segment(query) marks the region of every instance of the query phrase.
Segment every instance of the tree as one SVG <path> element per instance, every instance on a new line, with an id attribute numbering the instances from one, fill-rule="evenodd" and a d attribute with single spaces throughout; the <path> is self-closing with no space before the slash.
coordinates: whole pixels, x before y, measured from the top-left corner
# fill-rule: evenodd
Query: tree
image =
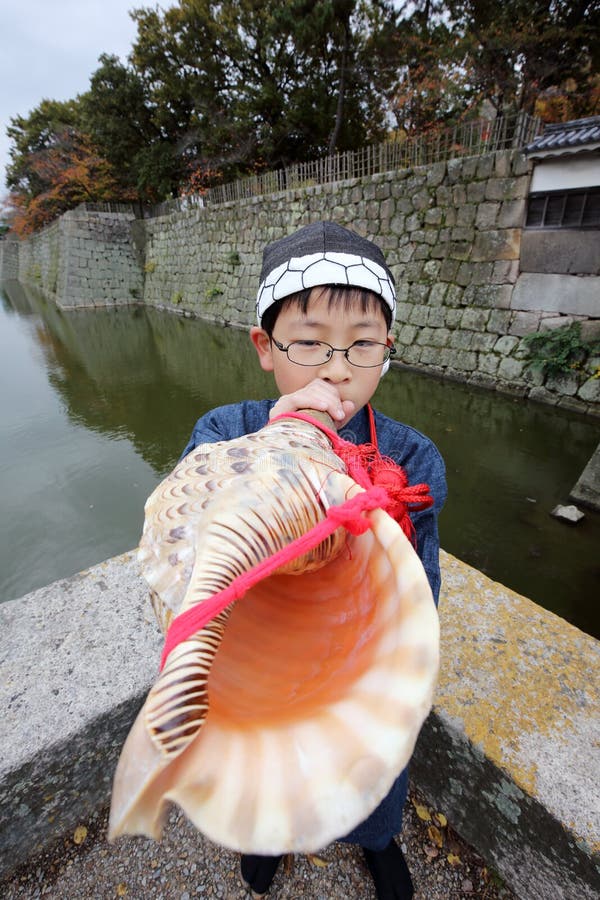
<path id="1" fill-rule="evenodd" d="M 49 148 L 55 139 L 55 135 L 66 130 L 79 127 L 81 116 L 79 104 L 76 100 L 62 102 L 45 99 L 27 116 L 17 116 L 11 119 L 7 131 L 7 135 L 12 143 L 9 152 L 10 161 L 6 170 L 6 181 L 8 187 L 23 197 L 32 199 L 47 186 L 31 163 L 39 153 Z"/>
<path id="2" fill-rule="evenodd" d="M 89 136 L 84 135 L 73 129 L 66 129 L 53 135 L 43 148 L 30 154 L 28 170 L 36 181 L 38 189 L 34 196 L 28 196 L 25 192 L 15 191 L 10 196 L 13 212 L 10 227 L 21 236 L 31 233 L 47 224 L 59 215 L 85 201 L 113 200 L 119 191 L 109 163 L 101 157 Z"/>
<path id="3" fill-rule="evenodd" d="M 491 102 L 499 114 L 523 110 L 533 114 L 537 98 L 546 91 L 559 88 L 570 79 L 580 82 L 588 72 L 598 72 L 600 49 L 597 37 L 600 30 L 600 7 L 596 0 L 505 0 L 500 4 L 491 0 L 449 0 L 446 7 L 461 36 L 460 44 L 468 58 L 478 94 Z"/>
<path id="4" fill-rule="evenodd" d="M 421 2 L 403 4 L 399 11 L 399 20 L 392 41 L 397 69 L 396 79 L 390 99 L 390 106 L 398 127 L 406 134 L 419 134 L 429 129 L 457 121 L 471 110 L 478 98 L 469 82 L 471 74 L 464 52 L 457 41 L 457 34 L 444 3 L 434 0 L 421 0 Z"/>
<path id="5" fill-rule="evenodd" d="M 230 178 L 259 166 L 275 167 L 316 157 L 334 149 L 347 149 L 383 136 L 385 113 L 372 59 L 376 48 L 372 35 L 392 18 L 391 4 L 349 0 L 263 0 L 223 0 L 218 5 L 205 0 L 181 0 L 178 6 L 164 11 L 141 9 L 134 13 L 139 28 L 131 59 L 145 83 L 158 127 L 174 141 L 184 168 L 210 169 Z"/>
<path id="6" fill-rule="evenodd" d="M 162 159 L 163 142 L 159 129 L 154 124 L 144 85 L 140 76 L 131 66 L 122 64 L 117 56 L 102 54 L 99 59 L 100 65 L 91 77 L 89 90 L 79 98 L 82 130 L 91 136 L 100 153 L 111 166 L 121 194 L 133 195 L 144 200 L 156 201 L 171 193 L 177 181 L 177 172 Z"/>

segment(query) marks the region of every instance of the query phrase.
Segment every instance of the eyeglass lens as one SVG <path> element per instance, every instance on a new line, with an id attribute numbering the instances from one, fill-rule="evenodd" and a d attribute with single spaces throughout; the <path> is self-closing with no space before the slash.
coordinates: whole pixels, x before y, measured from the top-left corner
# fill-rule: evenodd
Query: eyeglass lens
<path id="1" fill-rule="evenodd" d="M 287 348 L 288 357 L 291 361 L 300 365 L 319 365 L 329 361 L 335 349 L 326 343 L 317 341 L 299 341 L 290 343 Z M 375 342 L 362 341 L 354 344 L 345 350 L 345 355 L 350 364 L 360 367 L 372 367 L 383 364 L 390 357 L 390 349 L 387 345 Z"/>

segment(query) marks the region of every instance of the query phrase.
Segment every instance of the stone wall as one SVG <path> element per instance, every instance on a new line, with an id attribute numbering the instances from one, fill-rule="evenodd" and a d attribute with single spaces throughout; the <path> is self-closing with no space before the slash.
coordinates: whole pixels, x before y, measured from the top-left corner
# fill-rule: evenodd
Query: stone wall
<path id="1" fill-rule="evenodd" d="M 135 246 L 133 225 L 135 218 L 133 213 L 88 212 L 83 208 L 78 208 L 65 214 L 57 221 L 19 244 L 19 256 L 17 278 L 24 283 L 36 285 L 63 308 L 130 304 L 142 301 L 143 281 L 141 257 Z"/>
<path id="2" fill-rule="evenodd" d="M 526 334 L 581 321 L 583 339 L 600 338 L 600 276 L 521 272 L 520 265 L 522 233 L 531 166 L 520 151 L 503 151 L 485 156 L 456 159 L 328 185 L 315 185 L 233 203 L 181 210 L 155 219 L 134 220 L 133 213 L 100 213 L 76 210 L 20 246 L 19 279 L 37 282 L 64 306 L 125 303 L 141 299 L 148 304 L 225 323 L 247 326 L 254 322 L 254 305 L 264 244 L 308 222 L 331 218 L 375 240 L 382 247 L 397 281 L 399 305 L 395 330 L 399 363 L 438 375 L 600 416 L 600 357 L 589 359 L 578 369 L 560 377 L 546 377 L 529 367 L 522 339 Z M 56 238 L 52 229 L 58 229 L 63 243 L 55 262 Z"/>
<path id="3" fill-rule="evenodd" d="M 16 279 L 18 276 L 19 254 L 19 243 L 15 240 L 10 238 L 0 239 L 0 280 Z"/>

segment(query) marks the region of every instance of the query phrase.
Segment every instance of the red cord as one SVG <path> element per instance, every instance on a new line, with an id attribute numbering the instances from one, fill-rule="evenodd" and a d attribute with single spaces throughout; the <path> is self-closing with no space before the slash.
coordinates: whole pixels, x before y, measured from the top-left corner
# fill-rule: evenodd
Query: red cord
<path id="1" fill-rule="evenodd" d="M 161 671 L 170 653 L 178 644 L 194 635 L 232 602 L 241 598 L 252 586 L 272 574 L 276 569 L 313 549 L 341 526 L 357 536 L 372 527 L 372 521 L 364 513 L 377 508 L 383 509 L 396 520 L 409 539 L 415 544 L 415 530 L 409 515 L 409 507 L 415 511 L 429 508 L 434 503 L 427 484 L 409 486 L 405 471 L 393 461 L 379 453 L 373 411 L 368 404 L 371 444 L 356 445 L 340 437 L 336 432 L 304 413 L 288 413 L 273 419 L 271 423 L 284 418 L 295 418 L 308 422 L 322 431 L 331 442 L 335 453 L 345 463 L 349 476 L 365 490 L 338 506 L 329 507 L 326 517 L 307 532 L 232 581 L 227 588 L 200 602 L 174 619 L 167 634 L 160 665 Z"/>

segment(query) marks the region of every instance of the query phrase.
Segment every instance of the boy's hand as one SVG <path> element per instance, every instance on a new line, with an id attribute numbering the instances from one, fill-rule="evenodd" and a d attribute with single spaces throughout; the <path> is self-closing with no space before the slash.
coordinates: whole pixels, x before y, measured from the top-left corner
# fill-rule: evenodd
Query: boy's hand
<path id="1" fill-rule="evenodd" d="M 279 415 L 304 409 L 312 409 L 328 413 L 335 422 L 339 423 L 350 418 L 354 412 L 355 408 L 354 402 L 349 400 L 341 400 L 339 393 L 335 386 L 321 379 L 315 379 L 304 387 L 288 395 L 282 395 L 273 407 L 270 413 L 270 419 L 274 418 Z"/>

